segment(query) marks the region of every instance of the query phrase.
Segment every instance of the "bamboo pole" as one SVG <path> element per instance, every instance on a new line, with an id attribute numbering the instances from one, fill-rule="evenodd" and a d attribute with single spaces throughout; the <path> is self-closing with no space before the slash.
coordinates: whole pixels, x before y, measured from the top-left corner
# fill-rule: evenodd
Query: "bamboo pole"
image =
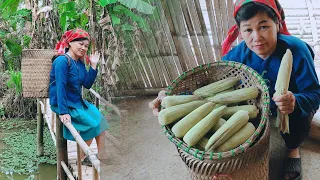
<path id="1" fill-rule="evenodd" d="M 64 170 L 67 175 L 67 176 L 69 179 L 70 180 L 75 180 L 75 179 L 67 166 L 64 161 L 61 161 L 61 164 Z"/>
<path id="2" fill-rule="evenodd" d="M 81 156 L 81 150 L 79 146 L 79 144 L 77 144 L 76 148 L 77 146 L 77 161 L 78 175 L 78 180 L 82 180 L 82 164 L 80 154 Z"/>
<path id="3" fill-rule="evenodd" d="M 95 154 L 89 147 L 81 137 L 80 135 L 70 122 L 65 122 L 64 124 L 69 130 L 73 136 L 76 141 L 79 145 L 83 151 L 89 158 L 91 162 L 94 167 L 98 172 L 100 175 L 100 162 L 96 155 Z"/>
<path id="4" fill-rule="evenodd" d="M 112 104 L 99 95 L 99 94 L 92 89 L 90 87 L 89 91 L 97 98 L 103 103 L 107 106 L 111 107 L 116 113 L 117 115 L 121 116 L 120 111 L 118 107 Z"/>
<path id="5" fill-rule="evenodd" d="M 52 121 L 49 121 L 49 118 L 50 116 L 46 116 L 45 120 L 46 120 L 49 130 L 51 136 L 53 140 L 55 147 L 56 145 L 56 138 L 54 132 L 54 126 L 51 126 L 50 123 L 51 122 L 55 122 L 54 121 L 54 116 L 55 118 L 54 113 L 53 111 L 51 114 L 51 120 Z M 40 101 L 41 106 L 44 106 L 44 104 Z M 47 115 L 47 113 L 44 114 Z"/>
<path id="6" fill-rule="evenodd" d="M 43 136 L 43 130 L 44 122 L 43 115 L 41 109 L 40 99 L 38 97 L 37 100 L 37 156 L 42 156 L 44 153 Z"/>
<path id="7" fill-rule="evenodd" d="M 61 162 L 61 161 L 68 162 L 67 145 L 67 140 L 63 138 L 63 125 L 61 121 L 59 119 L 58 115 L 56 115 L 56 120 L 57 118 L 56 125 L 56 133 L 57 147 L 57 171 L 58 179 L 61 180 L 67 180 L 67 176 L 62 167 Z M 69 123 L 71 124 L 70 121 Z"/>

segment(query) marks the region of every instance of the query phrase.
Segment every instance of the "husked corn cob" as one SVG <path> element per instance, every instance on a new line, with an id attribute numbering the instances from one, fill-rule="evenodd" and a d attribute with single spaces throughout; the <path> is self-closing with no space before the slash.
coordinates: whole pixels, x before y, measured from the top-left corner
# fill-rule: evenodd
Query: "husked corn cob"
<path id="1" fill-rule="evenodd" d="M 213 110 L 205 117 L 201 120 L 187 132 L 183 138 L 184 142 L 189 146 L 193 146 L 197 144 L 210 130 L 219 120 L 222 116 L 226 108 L 226 106 L 222 106 L 218 108 Z"/>
<path id="2" fill-rule="evenodd" d="M 217 121 L 217 125 L 216 123 L 210 131 L 210 132 L 214 132 L 213 133 L 217 131 L 225 122 L 226 124 L 226 120 L 222 118 L 220 118 L 218 122 Z"/>
<path id="3" fill-rule="evenodd" d="M 216 149 L 216 152 L 225 152 L 235 148 L 242 144 L 252 136 L 255 130 L 255 128 L 253 124 L 249 122 L 245 125 L 234 134 L 226 141 L 222 144 Z"/>
<path id="4" fill-rule="evenodd" d="M 221 94 L 220 94 L 208 99 L 208 101 L 209 101 L 220 104 L 229 104 L 236 103 L 252 99 L 254 99 L 258 96 L 259 92 L 258 88 L 254 87 L 250 87 L 248 88 L 244 88 Z"/>
<path id="5" fill-rule="evenodd" d="M 277 80 L 275 85 L 275 89 L 276 91 L 274 95 L 276 96 L 280 96 L 286 94 L 288 90 L 289 86 L 290 78 L 292 70 L 292 66 L 293 60 L 292 53 L 289 48 L 287 50 L 282 59 L 278 73 Z M 290 133 L 289 128 L 289 116 L 286 114 L 282 114 L 277 108 L 277 116 L 276 123 L 279 130 L 280 131 L 284 133 Z"/>
<path id="6" fill-rule="evenodd" d="M 178 105 L 167 108 L 160 111 L 158 116 L 159 124 L 162 125 L 167 125 L 172 123 L 176 121 L 185 116 L 198 107 L 207 102 L 204 101 L 198 100 L 197 101 L 193 101 L 188 103 Z"/>
<path id="7" fill-rule="evenodd" d="M 244 110 L 249 112 L 249 118 L 252 119 L 256 118 L 259 112 L 259 109 L 254 105 L 242 105 L 238 106 L 235 106 L 227 107 L 227 109 L 224 114 L 223 117 L 224 118 L 228 118 L 230 117 L 239 110 Z"/>
<path id="8" fill-rule="evenodd" d="M 166 108 L 177 105 L 186 103 L 197 100 L 201 100 L 201 97 L 196 95 L 175 95 L 173 96 L 167 96 L 162 99 L 161 106 L 164 106 L 162 107 Z"/>
<path id="9" fill-rule="evenodd" d="M 211 112 L 215 105 L 215 104 L 211 102 L 207 102 L 196 109 L 194 110 L 183 118 L 172 127 L 172 131 L 175 135 L 176 137 L 181 138 L 196 124 L 207 115 Z"/>
<path id="10" fill-rule="evenodd" d="M 234 88 L 232 87 L 223 91 L 219 92 L 213 96 L 217 95 L 229 92 L 234 91 Z M 214 97 L 212 96 L 205 98 L 205 100 L 209 100 L 207 99 Z"/>
<path id="11" fill-rule="evenodd" d="M 225 124 L 224 124 L 210 137 L 208 142 L 205 148 L 206 151 L 213 151 L 223 143 L 229 138 L 242 127 L 248 122 L 249 118 L 248 112 L 243 110 L 238 110 L 234 115 L 229 118 Z"/>
<path id="12" fill-rule="evenodd" d="M 239 80 L 235 77 L 230 77 L 225 79 L 224 79 L 210 84 L 200 88 L 194 91 L 194 94 L 197 95 L 201 96 L 202 98 L 206 98 L 214 95 L 220 92 L 230 88 L 235 85 L 238 81 Z"/>

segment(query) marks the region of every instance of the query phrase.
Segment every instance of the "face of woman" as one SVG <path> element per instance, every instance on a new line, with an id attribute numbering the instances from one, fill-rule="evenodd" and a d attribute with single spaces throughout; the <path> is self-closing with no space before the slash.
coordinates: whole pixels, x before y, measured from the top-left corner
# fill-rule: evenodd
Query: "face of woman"
<path id="1" fill-rule="evenodd" d="M 80 41 L 74 41 L 69 43 L 69 51 L 73 53 L 77 59 L 84 56 L 87 52 L 89 45 L 89 40 L 84 40 Z"/>
<path id="2" fill-rule="evenodd" d="M 240 32 L 246 44 L 249 48 L 251 50 L 257 54 L 260 58 L 265 59 L 269 57 L 274 51 L 276 47 L 277 41 L 277 33 L 279 30 L 279 25 L 274 22 L 265 12 L 260 12 L 250 19 L 246 21 L 241 21 L 240 24 Z"/>

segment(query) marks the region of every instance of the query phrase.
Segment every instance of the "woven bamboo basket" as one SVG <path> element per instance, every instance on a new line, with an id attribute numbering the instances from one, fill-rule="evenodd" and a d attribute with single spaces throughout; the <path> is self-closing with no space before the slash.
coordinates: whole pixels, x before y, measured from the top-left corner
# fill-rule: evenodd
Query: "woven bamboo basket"
<path id="1" fill-rule="evenodd" d="M 230 61 L 221 61 L 213 63 L 199 66 L 184 73 L 172 82 L 170 86 L 167 87 L 167 95 L 190 94 L 195 90 L 210 83 L 229 77 L 238 77 L 240 80 L 236 87 L 237 88 L 241 88 L 253 86 L 257 87 L 260 91 L 259 96 L 255 99 L 247 101 L 248 104 L 253 104 L 257 106 L 259 110 L 259 114 L 258 117 L 250 121 L 256 128 L 256 130 L 252 136 L 244 143 L 238 147 L 229 151 L 217 153 L 211 152 L 204 152 L 194 147 L 190 147 L 180 139 L 174 136 L 171 130 L 172 125 L 162 126 L 165 134 L 171 142 L 175 144 L 182 159 L 190 170 L 192 179 L 211 179 L 218 176 L 220 174 L 228 174 L 228 177 L 219 177 L 219 179 L 231 179 L 250 179 L 254 180 L 259 179 L 268 179 L 268 174 L 269 170 L 268 166 L 269 152 L 268 154 L 270 136 L 269 119 L 269 97 L 268 88 L 263 78 L 253 69 L 243 64 Z"/>
<path id="2" fill-rule="evenodd" d="M 22 72 L 22 79 L 23 97 L 30 98 L 44 98 L 48 97 L 49 76 L 52 64 L 51 59 L 55 55 L 55 51 L 46 49 L 24 49 L 22 52 L 21 70 Z"/>

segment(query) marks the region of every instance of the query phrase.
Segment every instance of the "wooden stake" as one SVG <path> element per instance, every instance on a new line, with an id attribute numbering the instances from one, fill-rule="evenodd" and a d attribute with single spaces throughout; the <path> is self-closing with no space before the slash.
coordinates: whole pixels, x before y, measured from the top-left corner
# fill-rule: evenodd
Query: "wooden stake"
<path id="1" fill-rule="evenodd" d="M 56 116 L 56 120 L 57 118 L 56 124 L 56 128 L 57 152 L 57 171 L 58 179 L 61 180 L 67 180 L 67 176 L 61 165 L 61 161 L 68 162 L 67 145 L 67 140 L 63 138 L 63 125 L 58 116 L 57 114 Z"/>
<path id="2" fill-rule="evenodd" d="M 81 155 L 80 157 L 81 153 L 81 150 L 79 146 L 79 144 L 77 144 L 77 161 L 78 175 L 78 180 L 82 180 L 82 168 Z"/>
<path id="3" fill-rule="evenodd" d="M 40 100 L 41 99 L 37 98 L 37 156 L 42 156 L 44 153 L 43 136 L 43 130 L 44 122 L 43 115 L 41 109 Z"/>

